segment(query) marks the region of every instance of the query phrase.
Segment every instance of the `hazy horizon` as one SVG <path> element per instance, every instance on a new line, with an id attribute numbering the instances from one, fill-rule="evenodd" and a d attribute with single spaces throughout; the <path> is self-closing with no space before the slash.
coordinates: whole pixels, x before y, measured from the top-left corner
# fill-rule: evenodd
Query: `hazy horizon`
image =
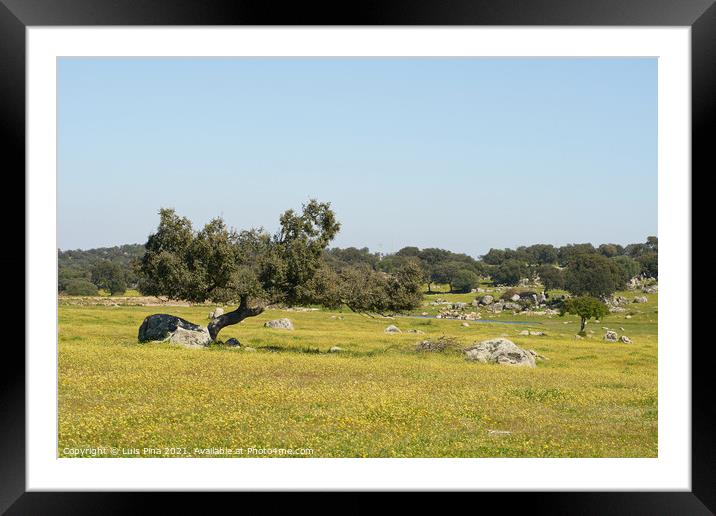
<path id="1" fill-rule="evenodd" d="M 331 202 L 343 229 L 330 247 L 368 247 L 372 252 L 391 253 L 405 246 L 438 247 L 479 257 L 490 249 L 544 243 L 558 246 L 570 243 L 635 243 L 657 234 L 657 60 L 652 58 L 489 58 L 60 58 L 58 64 L 58 249 L 86 249 L 144 242 L 157 225 L 159 207 L 173 207 L 198 229 L 214 216 L 222 216 L 229 226 L 239 229 L 262 226 L 273 233 L 283 210 L 299 207 L 310 198 Z"/>

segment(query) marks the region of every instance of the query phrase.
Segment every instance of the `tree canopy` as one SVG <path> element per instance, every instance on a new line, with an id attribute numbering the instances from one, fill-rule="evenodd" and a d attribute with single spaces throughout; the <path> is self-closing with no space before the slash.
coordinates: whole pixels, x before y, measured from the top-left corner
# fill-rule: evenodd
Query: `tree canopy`
<path id="1" fill-rule="evenodd" d="M 570 261 L 565 273 L 565 288 L 571 293 L 578 296 L 587 295 L 602 298 L 608 297 L 620 288 L 624 288 L 625 279 L 622 270 L 614 261 L 596 253 L 576 254 Z"/>
<path id="2" fill-rule="evenodd" d="M 608 315 L 609 311 L 605 303 L 591 296 L 581 296 L 564 300 L 561 308 L 560 315 L 563 316 L 568 313 L 579 316 L 581 321 L 580 326 L 580 334 L 583 334 L 587 320 L 591 318 L 600 319 Z"/>

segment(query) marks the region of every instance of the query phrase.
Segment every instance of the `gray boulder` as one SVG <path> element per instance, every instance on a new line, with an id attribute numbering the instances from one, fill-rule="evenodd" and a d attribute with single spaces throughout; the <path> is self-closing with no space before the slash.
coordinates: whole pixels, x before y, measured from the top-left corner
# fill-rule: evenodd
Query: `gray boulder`
<path id="1" fill-rule="evenodd" d="M 211 341 L 209 334 L 207 329 L 183 319 L 169 314 L 154 314 L 146 317 L 140 326 L 138 333 L 138 338 L 139 342 L 159 341 L 168 341 L 192 347 L 208 345 Z"/>
<path id="2" fill-rule="evenodd" d="M 396 326 L 394 325 L 389 325 L 389 326 L 385 328 L 384 332 L 387 333 L 402 333 L 400 329 Z"/>
<path id="3" fill-rule="evenodd" d="M 527 351 L 516 346 L 513 342 L 505 338 L 495 338 L 477 343 L 465 350 L 465 359 L 469 361 L 474 361 L 484 363 L 496 363 L 502 365 L 512 365 L 530 367 L 534 368 L 536 366 L 534 356 Z"/>
<path id="4" fill-rule="evenodd" d="M 274 329 L 291 330 L 295 330 L 291 320 L 287 318 L 282 318 L 274 320 L 267 321 L 264 325 L 264 327 Z"/>
<path id="5" fill-rule="evenodd" d="M 329 353 L 339 353 L 343 351 L 343 348 L 342 348 L 338 346 L 334 346 L 329 349 Z"/>
<path id="6" fill-rule="evenodd" d="M 645 296 L 638 296 L 634 298 L 633 303 L 644 303 L 648 302 L 648 298 Z"/>
<path id="7" fill-rule="evenodd" d="M 493 296 L 488 294 L 482 297 L 479 302 L 484 305 L 489 305 L 494 301 L 494 297 Z"/>
<path id="8" fill-rule="evenodd" d="M 632 343 L 632 340 L 628 337 L 626 335 L 622 335 L 619 340 L 623 343 L 629 344 Z"/>
<path id="9" fill-rule="evenodd" d="M 240 347 L 241 345 L 239 341 L 235 338 L 229 338 L 225 343 L 225 345 L 230 346 L 236 347 Z"/>
<path id="10" fill-rule="evenodd" d="M 617 342 L 618 339 L 618 335 L 616 331 L 611 330 L 606 332 L 604 336 L 604 340 L 608 342 Z"/>

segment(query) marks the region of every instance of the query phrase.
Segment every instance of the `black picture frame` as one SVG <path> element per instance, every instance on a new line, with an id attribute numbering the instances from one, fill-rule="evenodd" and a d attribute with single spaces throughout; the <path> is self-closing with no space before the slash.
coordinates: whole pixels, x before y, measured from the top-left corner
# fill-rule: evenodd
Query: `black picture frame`
<path id="1" fill-rule="evenodd" d="M 716 0 L 524 0 L 511 1 L 457 0 L 450 1 L 424 0 L 420 2 L 376 0 L 347 4 L 335 2 L 326 5 L 295 3 L 280 7 L 268 2 L 180 0 L 0 0 L 0 125 L 5 181 L 18 181 L 12 188 L 14 198 L 25 191 L 25 29 L 32 26 L 193 25 L 450 25 L 653 26 L 690 26 L 692 31 L 691 58 L 692 88 L 692 178 L 715 170 L 711 140 L 715 130 L 716 94 Z M 692 492 L 480 493 L 480 505 L 493 501 L 528 504 L 530 513 L 567 514 L 713 514 L 716 510 L 716 454 L 714 448 L 714 404 L 711 399 L 709 340 L 698 342 L 692 339 Z M 146 506 L 146 496 L 161 497 L 163 512 L 189 512 L 190 506 L 184 493 L 165 494 L 25 492 L 25 349 L 7 341 L 0 365 L 2 432 L 0 440 L 0 511 L 9 514 L 128 514 Z M 26 265 L 17 254 L 1 259 L 4 265 L 18 271 Z M 224 504 L 229 494 L 210 493 L 212 502 Z M 16 220 L 18 208 L 13 206 L 2 220 Z M 17 226 L 17 242 L 25 240 Z M 286 501 L 296 504 L 295 494 Z M 273 495 L 272 504 L 282 500 Z M 683 346 L 691 344 L 687 335 Z M 359 504 L 349 506 L 355 511 Z"/>

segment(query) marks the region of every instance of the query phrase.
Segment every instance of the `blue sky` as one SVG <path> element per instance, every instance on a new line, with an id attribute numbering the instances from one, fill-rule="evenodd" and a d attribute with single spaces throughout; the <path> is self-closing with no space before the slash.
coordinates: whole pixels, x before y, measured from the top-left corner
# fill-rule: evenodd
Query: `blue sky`
<path id="1" fill-rule="evenodd" d="M 441 247 L 478 256 L 493 247 L 514 247 L 535 243 L 640 242 L 657 231 L 657 60 L 652 58 L 580 59 L 376 58 L 235 58 L 231 59 L 97 58 L 61 58 L 58 65 L 58 247 L 69 249 L 140 243 L 157 227 L 159 207 L 174 207 L 199 227 L 218 214 L 237 229 L 259 226 L 275 231 L 280 213 L 313 198 L 331 202 L 343 227 L 333 245 L 364 247 L 388 253 L 405 246 Z"/>

